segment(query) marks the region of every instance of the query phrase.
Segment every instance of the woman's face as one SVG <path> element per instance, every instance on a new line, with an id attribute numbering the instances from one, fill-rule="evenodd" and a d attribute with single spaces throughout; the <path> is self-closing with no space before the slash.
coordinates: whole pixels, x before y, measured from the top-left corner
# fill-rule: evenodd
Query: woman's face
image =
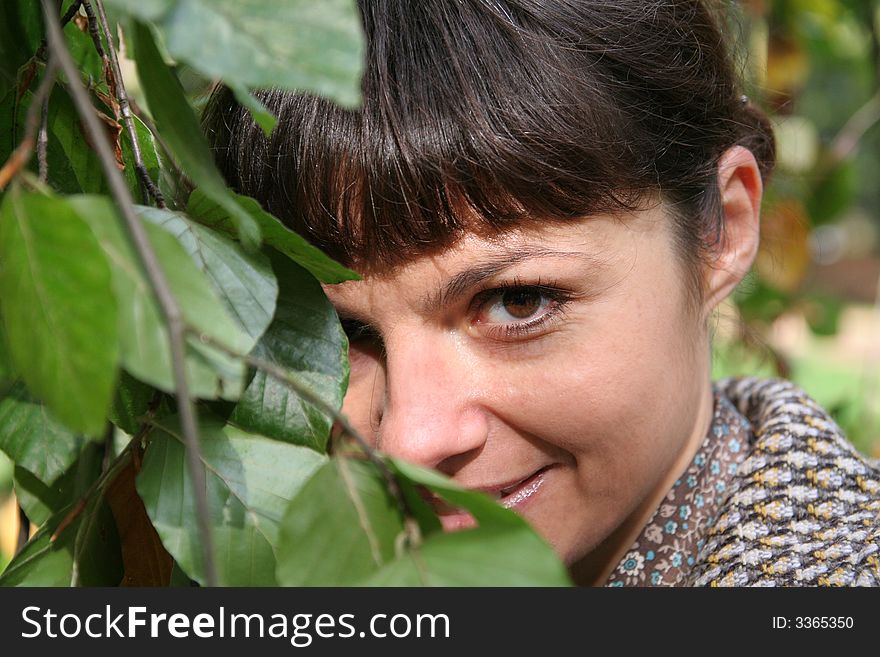
<path id="1" fill-rule="evenodd" d="M 410 264 L 393 272 L 325 288 L 351 336 L 351 380 L 342 410 L 358 430 L 384 452 L 441 471 L 465 487 L 485 491 L 524 516 L 570 565 L 591 573 L 625 550 L 689 460 L 707 431 L 712 409 L 708 364 L 708 344 L 701 312 L 690 307 L 684 267 L 673 245 L 670 220 L 661 205 L 622 217 L 598 217 L 518 231 L 489 239 L 472 233 L 439 254 L 416 257 Z M 474 522 L 466 513 L 440 508 L 441 519 L 448 530 L 466 527 Z"/>

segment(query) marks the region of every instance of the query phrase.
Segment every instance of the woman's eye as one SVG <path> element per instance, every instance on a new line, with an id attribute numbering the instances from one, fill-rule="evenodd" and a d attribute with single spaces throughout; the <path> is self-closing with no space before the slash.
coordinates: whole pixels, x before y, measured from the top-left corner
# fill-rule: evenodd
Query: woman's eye
<path id="1" fill-rule="evenodd" d="M 375 329 L 370 325 L 360 321 L 351 319 L 341 319 L 340 322 L 350 344 L 367 341 L 373 341 L 378 339 L 378 335 Z"/>
<path id="2" fill-rule="evenodd" d="M 357 320 L 347 319 L 341 319 L 340 322 L 347 337 L 349 345 L 348 354 L 350 365 L 352 369 L 352 377 L 356 372 L 363 373 L 365 368 L 378 359 L 382 358 L 384 353 L 384 344 L 378 331 L 371 325 Z"/>
<path id="3" fill-rule="evenodd" d="M 489 337 L 496 339 L 512 339 L 538 333 L 552 322 L 562 310 L 568 300 L 568 295 L 561 290 L 544 286 L 529 286 L 518 285 L 491 289 L 477 296 L 474 324 Z"/>
<path id="4" fill-rule="evenodd" d="M 505 323 L 529 320 L 542 313 L 550 303 L 550 299 L 534 288 L 510 288 L 498 294 L 496 299 L 487 304 L 484 321 L 495 323 Z"/>

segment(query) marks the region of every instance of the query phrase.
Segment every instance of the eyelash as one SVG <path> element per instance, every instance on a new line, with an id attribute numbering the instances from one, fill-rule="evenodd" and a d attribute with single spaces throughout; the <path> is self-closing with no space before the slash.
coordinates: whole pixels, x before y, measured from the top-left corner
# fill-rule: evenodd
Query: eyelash
<path id="1" fill-rule="evenodd" d="M 559 320 L 565 313 L 567 304 L 573 299 L 573 294 L 557 286 L 555 282 L 544 283 L 539 279 L 536 283 L 526 284 L 518 278 L 495 285 L 491 288 L 478 292 L 471 303 L 471 312 L 474 316 L 485 309 L 492 300 L 500 298 L 507 293 L 515 291 L 526 292 L 539 295 L 550 302 L 549 308 L 537 318 L 528 321 L 503 324 L 478 323 L 482 328 L 483 334 L 488 338 L 501 341 L 510 341 L 536 334 L 553 322 Z M 365 340 L 382 340 L 373 327 L 361 321 L 347 318 L 339 320 L 350 344 L 354 344 Z"/>
<path id="2" fill-rule="evenodd" d="M 502 298 L 506 293 L 517 291 L 539 295 L 551 303 L 549 308 L 537 318 L 522 322 L 512 322 L 504 324 L 493 324 L 481 323 L 483 333 L 489 338 L 504 341 L 520 339 L 538 333 L 552 323 L 561 319 L 573 297 L 572 293 L 558 287 L 554 281 L 544 283 L 539 279 L 536 283 L 530 284 L 523 283 L 519 278 L 511 281 L 502 282 L 489 289 L 479 292 L 472 303 L 472 312 L 476 314 L 485 309 L 491 301 Z"/>
<path id="3" fill-rule="evenodd" d="M 378 336 L 374 328 L 368 324 L 355 319 L 340 319 L 340 323 L 347 337 L 350 344 L 367 339 L 376 339 Z"/>

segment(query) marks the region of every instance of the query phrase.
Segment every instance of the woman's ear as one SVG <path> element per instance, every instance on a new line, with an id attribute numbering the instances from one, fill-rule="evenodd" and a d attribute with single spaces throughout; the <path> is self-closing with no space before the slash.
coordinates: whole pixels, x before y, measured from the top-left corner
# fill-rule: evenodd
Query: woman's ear
<path id="1" fill-rule="evenodd" d="M 723 153 L 718 164 L 718 180 L 723 218 L 723 230 L 722 239 L 713 252 L 713 257 L 706 272 L 706 289 L 704 309 L 706 316 L 724 299 L 729 295 L 749 271 L 757 254 L 760 237 L 760 210 L 763 191 L 763 185 L 759 167 L 752 152 L 741 146 L 734 146 Z"/>

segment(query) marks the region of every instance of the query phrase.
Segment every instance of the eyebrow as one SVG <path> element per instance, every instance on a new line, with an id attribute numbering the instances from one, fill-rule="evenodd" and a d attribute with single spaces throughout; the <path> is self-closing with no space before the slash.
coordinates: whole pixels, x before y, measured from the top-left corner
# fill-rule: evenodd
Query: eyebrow
<path id="1" fill-rule="evenodd" d="M 559 257 L 585 259 L 599 266 L 598 260 L 583 252 L 569 251 L 557 251 L 543 247 L 527 246 L 522 248 L 493 256 L 486 260 L 454 275 L 434 293 L 427 296 L 424 301 L 423 306 L 427 312 L 433 312 L 453 302 L 484 281 L 491 278 L 513 266 L 527 260 L 552 257 Z"/>

